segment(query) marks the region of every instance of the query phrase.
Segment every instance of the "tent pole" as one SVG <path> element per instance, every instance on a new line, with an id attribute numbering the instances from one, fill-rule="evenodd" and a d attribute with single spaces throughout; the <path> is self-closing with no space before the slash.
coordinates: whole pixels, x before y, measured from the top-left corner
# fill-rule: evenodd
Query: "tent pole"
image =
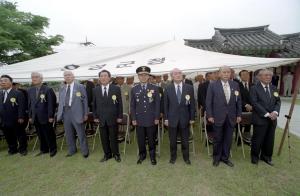
<path id="1" fill-rule="evenodd" d="M 280 156 L 284 142 L 285 138 L 289 128 L 290 119 L 291 119 L 293 113 L 294 107 L 297 97 L 298 92 L 300 87 L 300 78 L 298 78 L 298 80 L 296 84 L 296 89 L 295 87 L 294 91 L 291 104 L 289 112 L 289 114 L 284 116 L 287 118 L 287 119 L 284 130 L 280 144 L 279 148 L 278 149 L 278 154 L 276 155 Z"/>

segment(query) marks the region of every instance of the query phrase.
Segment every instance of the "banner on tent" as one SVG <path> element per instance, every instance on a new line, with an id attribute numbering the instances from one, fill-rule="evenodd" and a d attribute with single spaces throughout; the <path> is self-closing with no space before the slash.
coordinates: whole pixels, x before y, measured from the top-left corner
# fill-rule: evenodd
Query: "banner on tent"
<path id="1" fill-rule="evenodd" d="M 167 57 L 164 57 L 160 58 L 154 58 L 150 59 L 147 61 L 147 65 L 152 65 L 163 64 L 165 62 L 166 58 Z M 134 65 L 136 61 L 127 61 L 125 62 L 121 62 L 114 67 L 119 68 L 123 68 L 132 67 L 132 65 Z M 74 70 L 80 68 L 80 65 L 76 65 L 72 64 L 70 65 L 66 65 L 62 70 L 62 71 L 69 70 Z M 94 65 L 89 67 L 88 70 L 99 70 L 104 68 L 107 64 L 102 64 L 100 65 Z"/>

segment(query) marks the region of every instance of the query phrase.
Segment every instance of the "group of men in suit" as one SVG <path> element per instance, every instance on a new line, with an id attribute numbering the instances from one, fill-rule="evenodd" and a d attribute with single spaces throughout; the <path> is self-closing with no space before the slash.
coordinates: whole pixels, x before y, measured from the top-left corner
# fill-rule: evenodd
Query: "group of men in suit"
<path id="1" fill-rule="evenodd" d="M 251 163 L 256 164 L 260 158 L 269 165 L 273 165 L 271 157 L 272 157 L 276 124 L 280 108 L 280 99 L 277 89 L 271 83 L 273 73 L 269 70 L 265 69 L 258 70 L 257 81 L 254 85 L 250 81 L 250 74 L 246 69 L 239 72 L 240 81 L 234 79 L 232 69 L 225 66 L 218 71 L 218 78 L 216 78 L 216 72 L 210 72 L 206 74 L 206 81 L 198 86 L 198 105 L 206 114 L 208 124 L 206 128 L 208 132 L 213 132 L 213 165 L 218 166 L 221 161 L 232 168 L 234 165 L 229 159 L 233 131 L 241 120 L 242 112 L 250 113 L 252 117 L 250 124 L 240 126 L 246 136 L 246 141 L 249 138 L 251 125 L 253 125 L 253 136 L 249 141 L 251 144 Z"/>
<path id="2" fill-rule="evenodd" d="M 218 74 L 219 78 L 216 78 L 216 73 L 206 73 L 206 81 L 198 86 L 198 104 L 206 113 L 207 119 L 210 124 L 210 129 L 214 132 L 213 145 L 213 166 L 218 166 L 221 161 L 232 168 L 234 164 L 229 159 L 232 136 L 235 127 L 241 120 L 242 112 L 252 112 L 252 122 L 254 129 L 252 140 L 251 157 L 251 162 L 256 165 L 260 159 L 273 166 L 272 160 L 276 123 L 280 108 L 280 100 L 277 89 L 271 85 L 272 72 L 266 69 L 259 70 L 257 77 L 258 82 L 253 85 L 249 84 L 249 72 L 244 70 L 239 73 L 242 82 L 238 83 L 232 79 L 232 71 L 228 66 L 222 66 Z M 12 78 L 7 75 L 1 75 L 0 112 L 1 125 L 8 145 L 8 154 L 14 154 L 18 152 L 23 155 L 27 155 L 27 144 L 25 130 L 20 128 L 27 116 L 36 129 L 40 143 L 40 152 L 37 156 L 49 153 L 51 158 L 57 154 L 56 136 L 53 127 L 54 120 L 63 121 L 68 149 L 67 157 L 73 156 L 77 152 L 76 141 L 77 135 L 82 155 L 86 159 L 89 155 L 89 151 L 85 131 L 85 123 L 88 117 L 88 107 L 87 92 L 84 86 L 75 82 L 74 74 L 70 71 L 64 71 L 64 83 L 59 92 L 59 99 L 57 111 L 57 116 L 55 116 L 56 107 L 56 97 L 53 90 L 42 83 L 43 79 L 42 74 L 35 72 L 31 75 L 32 87 L 28 89 L 28 105 L 23 94 L 18 90 L 12 88 Z M 129 107 L 132 123 L 136 128 L 139 153 L 137 164 L 141 164 L 147 157 L 146 142 L 148 142 L 151 165 L 156 165 L 156 147 L 157 127 L 162 116 L 164 120 L 164 125 L 168 127 L 170 143 L 170 163 L 175 164 L 177 157 L 177 141 L 179 135 L 181 140 L 183 159 L 186 164 L 191 164 L 189 156 L 189 142 L 190 126 L 194 124 L 196 110 L 193 86 L 185 79 L 182 71 L 176 68 L 171 71 L 172 82 L 168 82 L 166 75 L 163 76 L 163 81 L 150 75 L 151 69 L 145 65 L 136 69 L 139 81 L 134 87 L 124 90 L 128 93 Z M 116 85 L 110 83 L 111 75 L 109 71 L 103 69 L 99 74 L 99 84 L 93 89 L 91 105 L 95 124 L 99 124 L 101 140 L 104 155 L 101 162 L 114 158 L 117 162 L 121 161 L 117 139 L 118 131 L 118 123 L 122 123 L 124 107 L 123 103 L 124 97 L 121 88 L 122 84 Z M 247 133 L 251 127 L 243 127 Z"/>

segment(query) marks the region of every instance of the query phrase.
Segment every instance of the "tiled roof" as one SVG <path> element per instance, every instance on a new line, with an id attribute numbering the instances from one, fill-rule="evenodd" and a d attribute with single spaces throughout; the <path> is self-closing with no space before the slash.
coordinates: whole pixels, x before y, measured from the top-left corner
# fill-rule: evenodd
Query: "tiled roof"
<path id="1" fill-rule="evenodd" d="M 189 46 L 206 50 L 213 51 L 236 54 L 242 51 L 255 51 L 264 50 L 277 51 L 281 57 L 300 57 L 300 33 L 291 34 L 283 35 L 279 35 L 273 32 L 268 29 L 268 25 L 264 26 L 252 27 L 231 29 L 221 28 L 215 28 L 215 33 L 211 39 L 185 39 L 185 43 Z"/>

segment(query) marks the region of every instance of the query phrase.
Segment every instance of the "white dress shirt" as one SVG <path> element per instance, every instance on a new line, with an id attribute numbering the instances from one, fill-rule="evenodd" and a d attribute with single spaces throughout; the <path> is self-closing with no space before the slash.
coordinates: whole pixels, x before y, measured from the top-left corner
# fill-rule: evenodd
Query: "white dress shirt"
<path id="1" fill-rule="evenodd" d="M 69 106 L 71 106 L 72 102 L 73 91 L 74 87 L 74 81 L 70 84 L 66 84 L 66 92 L 67 94 L 68 85 L 70 85 L 70 95 Z"/>
<path id="2" fill-rule="evenodd" d="M 107 86 L 101 85 L 102 91 L 102 95 L 104 96 L 105 89 L 104 89 L 106 86 L 106 91 L 108 96 L 109 88 L 109 84 L 105 85 Z"/>
<path id="3" fill-rule="evenodd" d="M 4 98 L 3 103 L 5 103 L 9 93 L 10 92 L 12 88 L 5 90 L 3 90 Z"/>
<path id="4" fill-rule="evenodd" d="M 231 95 L 231 88 L 228 81 L 226 82 L 222 81 L 221 79 L 222 86 L 224 90 L 225 86 L 224 88 L 225 82 L 227 86 L 227 88 L 226 86 L 229 97 L 228 98 L 228 102 L 229 102 Z"/>

